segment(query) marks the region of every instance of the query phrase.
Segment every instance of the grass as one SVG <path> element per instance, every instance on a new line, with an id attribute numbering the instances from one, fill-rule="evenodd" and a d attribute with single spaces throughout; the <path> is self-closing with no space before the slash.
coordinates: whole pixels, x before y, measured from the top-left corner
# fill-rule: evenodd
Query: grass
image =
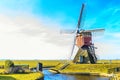
<path id="1" fill-rule="evenodd" d="M 65 68 L 66 69 L 61 70 L 61 72 L 67 72 L 65 73 L 72 72 L 70 73 L 75 72 L 84 72 L 93 73 L 91 72 L 98 73 L 109 73 L 109 69 L 113 68 L 120 67 L 120 65 L 116 64 L 70 64 L 70 65 Z"/>
<path id="2" fill-rule="evenodd" d="M 30 73 L 24 74 L 12 74 L 0 75 L 0 80 L 35 80 L 41 77 L 43 77 L 43 74 L 41 74 L 38 72 L 34 73 Z"/>
<path id="3" fill-rule="evenodd" d="M 102 74 L 103 73 L 108 74 L 113 72 L 114 74 L 114 69 L 118 67 L 120 67 L 120 61 L 114 60 L 113 62 L 112 60 L 112 64 L 109 60 L 101 60 L 103 61 L 98 61 L 98 63 L 96 64 L 75 64 L 71 62 L 70 65 L 69 65 L 64 69 L 60 70 L 61 68 L 64 64 L 60 64 L 53 68 L 51 69 L 56 71 L 58 70 L 60 73 L 71 73 L 69 74 L 76 73 L 95 73 Z"/>
<path id="4" fill-rule="evenodd" d="M 19 65 L 26 64 L 27 64 L 31 67 L 36 67 L 38 63 L 39 62 L 43 64 L 43 67 L 48 67 L 55 66 L 59 63 L 63 61 L 57 60 L 14 60 L 12 61 L 16 64 L 21 64 Z"/>
<path id="5" fill-rule="evenodd" d="M 2 69 L 0 69 L 0 74 L 1 72 L 0 76 L 0 80 L 35 80 L 39 78 L 42 78 L 44 76 L 43 73 L 39 72 L 31 72 L 23 73 L 19 74 L 21 73 L 17 74 L 6 74 L 2 73 L 6 70 Z"/>
<path id="6" fill-rule="evenodd" d="M 116 73 L 118 74 L 114 74 L 114 75 L 110 77 L 110 80 L 120 80 L 120 73 Z"/>
<path id="7" fill-rule="evenodd" d="M 0 76 L 0 80 L 16 80 L 16 79 L 10 76 Z"/>
<path id="8" fill-rule="evenodd" d="M 110 63 L 115 64 L 119 64 L 120 62 L 120 60 L 100 60 L 98 61 L 97 62 L 97 63 L 108 64 Z"/>
<path id="9" fill-rule="evenodd" d="M 13 60 L 14 64 L 18 65 L 22 65 L 26 64 L 30 66 L 31 67 L 36 67 L 38 63 L 38 62 L 43 63 L 43 67 L 47 67 L 56 66 L 57 64 L 66 62 L 66 60 Z M 100 60 L 96 63 L 101 64 L 105 63 L 103 64 L 109 64 L 110 62 L 110 60 Z M 111 61 L 113 65 L 114 64 L 120 63 L 120 60 L 113 60 Z M 1 60 L 0 63 L 0 65 L 4 65 L 5 60 Z"/>
<path id="10" fill-rule="evenodd" d="M 43 76 L 44 75 L 40 72 L 33 72 L 35 73 L 30 72 L 25 74 L 26 73 L 22 74 L 3 74 L 5 70 L 4 69 L 0 69 L 0 74 L 1 72 L 0 76 L 0 80 L 36 80 L 38 78 L 42 78 Z M 40 61 L 34 60 L 15 60 L 13 61 L 15 65 L 22 65 L 26 64 L 30 66 L 31 67 L 36 67 L 38 62 Z M 1 60 L 0 63 L 0 65 L 4 65 L 5 64 L 5 60 Z"/>

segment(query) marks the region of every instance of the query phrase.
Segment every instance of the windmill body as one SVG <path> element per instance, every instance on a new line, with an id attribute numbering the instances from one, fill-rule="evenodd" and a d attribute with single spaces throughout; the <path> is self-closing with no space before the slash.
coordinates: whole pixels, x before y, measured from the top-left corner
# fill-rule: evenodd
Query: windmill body
<path id="1" fill-rule="evenodd" d="M 91 32 L 83 32 L 79 34 L 77 34 L 76 39 L 76 46 L 81 47 L 84 45 L 90 46 L 92 43 L 92 36 Z"/>
<path id="2" fill-rule="evenodd" d="M 79 49 L 77 52 L 77 53 L 74 58 L 73 61 L 75 63 L 92 63 L 93 64 L 97 62 L 97 58 L 95 54 L 95 51 L 94 46 L 92 42 L 92 33 L 90 32 L 80 32 L 82 33 L 78 33 L 76 37 L 76 42 L 75 47 L 76 45 Z"/>

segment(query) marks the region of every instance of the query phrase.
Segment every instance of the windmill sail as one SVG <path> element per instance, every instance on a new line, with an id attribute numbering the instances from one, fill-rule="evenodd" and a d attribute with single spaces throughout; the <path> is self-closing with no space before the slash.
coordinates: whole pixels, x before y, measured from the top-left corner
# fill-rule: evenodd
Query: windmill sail
<path id="1" fill-rule="evenodd" d="M 84 8 L 84 4 L 82 4 L 82 5 L 79 18 L 78 21 L 77 27 L 75 32 L 74 39 L 71 52 L 69 59 L 70 60 L 72 55 L 73 55 L 74 50 L 76 41 L 76 37 L 79 31 L 82 18 L 82 16 Z"/>

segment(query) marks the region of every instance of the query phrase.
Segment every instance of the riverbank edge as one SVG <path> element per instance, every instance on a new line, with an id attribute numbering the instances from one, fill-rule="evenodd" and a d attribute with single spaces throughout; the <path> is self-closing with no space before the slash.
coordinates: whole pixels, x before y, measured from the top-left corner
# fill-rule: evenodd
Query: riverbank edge
<path id="1" fill-rule="evenodd" d="M 94 76 L 109 77 L 113 77 L 114 75 L 114 68 L 116 68 L 120 67 L 120 65 L 116 64 L 78 64 L 70 63 L 70 64 L 66 66 L 67 65 L 61 64 L 60 64 L 55 67 L 50 69 L 49 71 L 53 73 L 69 74 L 73 74 L 88 75 Z M 111 68 L 111 72 L 110 70 Z M 113 68 L 113 72 L 112 70 Z M 99 70 L 96 70 L 97 69 Z"/>
<path id="2" fill-rule="evenodd" d="M 42 75 L 38 78 L 34 80 L 44 80 L 44 75 L 40 70 L 39 73 Z"/>
<path id="3" fill-rule="evenodd" d="M 108 77 L 112 77 L 113 75 L 114 74 L 101 73 L 89 72 L 63 72 L 58 70 L 50 69 L 49 71 L 55 74 L 73 74 L 71 75 L 75 74 L 86 75 L 97 76 Z"/>
<path id="4" fill-rule="evenodd" d="M 34 80 L 44 80 L 44 76 L 42 77 L 41 77 L 37 79 Z"/>

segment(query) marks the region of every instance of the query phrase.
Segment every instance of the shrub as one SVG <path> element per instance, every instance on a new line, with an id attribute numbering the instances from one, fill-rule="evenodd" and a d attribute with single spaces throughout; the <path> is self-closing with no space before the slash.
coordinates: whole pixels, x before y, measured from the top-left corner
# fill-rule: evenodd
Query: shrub
<path id="1" fill-rule="evenodd" d="M 5 69 L 10 69 L 8 68 L 14 67 L 14 65 L 13 61 L 9 60 L 6 60 L 5 63 Z"/>
<path id="2" fill-rule="evenodd" d="M 6 60 L 5 63 L 5 70 L 9 73 L 10 73 L 12 69 L 14 66 L 14 65 L 13 61 L 9 60 Z"/>

